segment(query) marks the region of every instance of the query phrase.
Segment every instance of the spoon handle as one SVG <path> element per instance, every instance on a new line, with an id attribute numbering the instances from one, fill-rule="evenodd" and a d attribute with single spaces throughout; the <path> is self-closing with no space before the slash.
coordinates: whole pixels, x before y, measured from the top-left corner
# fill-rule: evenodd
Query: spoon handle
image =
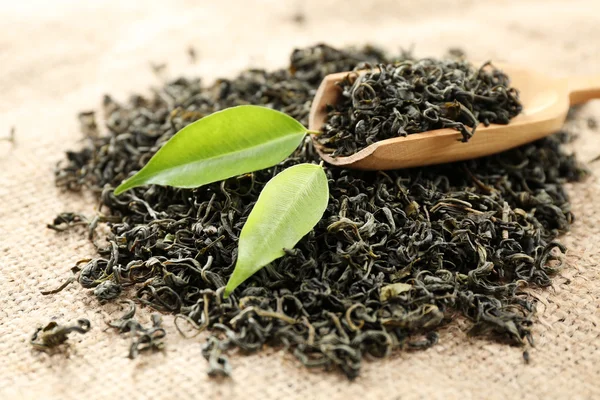
<path id="1" fill-rule="evenodd" d="M 595 76 L 587 76 L 573 77 L 568 79 L 568 83 L 570 94 L 570 104 L 573 105 L 584 103 L 590 100 L 600 98 L 600 75 Z"/>

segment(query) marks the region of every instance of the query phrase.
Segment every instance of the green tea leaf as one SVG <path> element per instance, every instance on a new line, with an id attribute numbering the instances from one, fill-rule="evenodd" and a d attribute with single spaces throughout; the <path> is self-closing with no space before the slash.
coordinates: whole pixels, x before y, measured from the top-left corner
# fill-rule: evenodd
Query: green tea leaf
<path id="1" fill-rule="evenodd" d="M 299 164 L 283 171 L 273 178 L 265 185 L 240 234 L 237 260 L 235 268 L 225 290 L 225 296 L 229 295 L 234 289 L 252 275 L 266 265 L 285 254 L 284 249 L 290 249 L 317 224 L 321 218 L 328 204 L 329 191 L 326 174 L 321 166 L 312 164 Z"/>
<path id="2" fill-rule="evenodd" d="M 247 105 L 224 109 L 201 119 L 183 128 L 160 149 L 140 171 L 115 189 L 115 196 L 134 187 L 150 184 L 156 184 L 187 188 L 192 188 L 246 173 L 270 167 L 282 161 L 296 149 L 306 134 L 306 128 L 294 119 L 278 111 L 263 107 Z"/>

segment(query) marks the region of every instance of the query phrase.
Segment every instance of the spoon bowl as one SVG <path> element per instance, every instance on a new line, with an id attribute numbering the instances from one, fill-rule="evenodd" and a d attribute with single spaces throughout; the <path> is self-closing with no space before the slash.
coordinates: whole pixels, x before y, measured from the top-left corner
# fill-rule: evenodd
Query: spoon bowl
<path id="1" fill-rule="evenodd" d="M 444 163 L 486 156 L 516 147 L 559 131 L 564 123 L 570 106 L 582 103 L 594 98 L 600 98 L 600 77 L 562 78 L 555 78 L 521 67 L 504 64 L 493 64 L 504 71 L 511 79 L 511 86 L 519 90 L 523 111 L 506 125 L 492 124 L 486 127 L 482 124 L 478 125 L 476 132 L 466 143 L 461 141 L 462 136 L 456 129 L 446 128 L 387 139 L 374 143 L 352 155 L 345 157 L 332 157 L 324 146 L 312 135 L 316 148 L 323 160 L 330 164 L 354 169 L 373 170 L 382 170 L 406 168 Z M 336 104 L 343 95 L 337 83 L 351 72 L 343 72 L 326 76 L 317 90 L 309 116 L 309 130 L 320 131 L 326 121 L 327 115 L 326 106 Z M 362 74 L 367 71 L 352 72 Z"/>

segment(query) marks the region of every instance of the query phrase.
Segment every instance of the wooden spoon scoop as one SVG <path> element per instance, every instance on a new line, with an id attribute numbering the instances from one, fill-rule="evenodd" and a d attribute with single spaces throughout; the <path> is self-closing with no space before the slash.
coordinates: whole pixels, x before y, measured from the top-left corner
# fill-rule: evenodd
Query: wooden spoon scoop
<path id="1" fill-rule="evenodd" d="M 354 169 L 373 170 L 397 169 L 450 162 L 480 157 L 500 152 L 538 139 L 560 130 L 565 121 L 569 106 L 582 103 L 595 98 L 600 98 L 600 76 L 556 79 L 539 73 L 515 66 L 494 64 L 505 72 L 511 80 L 511 86 L 519 90 L 524 110 L 507 125 L 492 124 L 486 127 L 482 124 L 478 126 L 475 135 L 466 143 L 459 141 L 463 137 L 457 130 L 446 128 L 379 141 L 347 157 L 331 157 L 313 135 L 313 141 L 321 157 L 330 164 Z M 309 130 L 319 131 L 325 123 L 327 115 L 326 106 L 335 104 L 341 98 L 341 89 L 335 84 L 344 78 L 349 72 L 343 72 L 326 76 L 318 89 L 313 102 L 309 117 Z"/>

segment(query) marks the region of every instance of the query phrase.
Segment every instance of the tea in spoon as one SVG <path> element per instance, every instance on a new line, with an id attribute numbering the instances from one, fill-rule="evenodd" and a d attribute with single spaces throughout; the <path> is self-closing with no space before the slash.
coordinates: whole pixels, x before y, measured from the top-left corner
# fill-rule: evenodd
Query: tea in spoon
<path id="1" fill-rule="evenodd" d="M 570 106 L 586 102 L 595 98 L 600 98 L 600 76 L 590 77 L 555 78 L 521 67 L 505 64 L 494 64 L 511 78 L 511 86 L 519 90 L 523 111 L 506 125 L 492 124 L 486 127 L 480 124 L 475 134 L 466 143 L 459 140 L 463 137 L 457 130 L 449 128 L 440 129 L 382 140 L 372 144 L 352 155 L 343 157 L 332 157 L 316 139 L 313 134 L 313 141 L 322 159 L 331 164 L 355 169 L 372 170 L 388 170 L 444 163 L 486 156 L 516 147 L 559 131 L 564 123 Z M 326 76 L 317 90 L 309 116 L 309 131 L 319 131 L 326 122 L 327 114 L 326 106 L 336 104 L 342 96 L 340 87 L 336 84 L 352 72 L 342 72 Z"/>

